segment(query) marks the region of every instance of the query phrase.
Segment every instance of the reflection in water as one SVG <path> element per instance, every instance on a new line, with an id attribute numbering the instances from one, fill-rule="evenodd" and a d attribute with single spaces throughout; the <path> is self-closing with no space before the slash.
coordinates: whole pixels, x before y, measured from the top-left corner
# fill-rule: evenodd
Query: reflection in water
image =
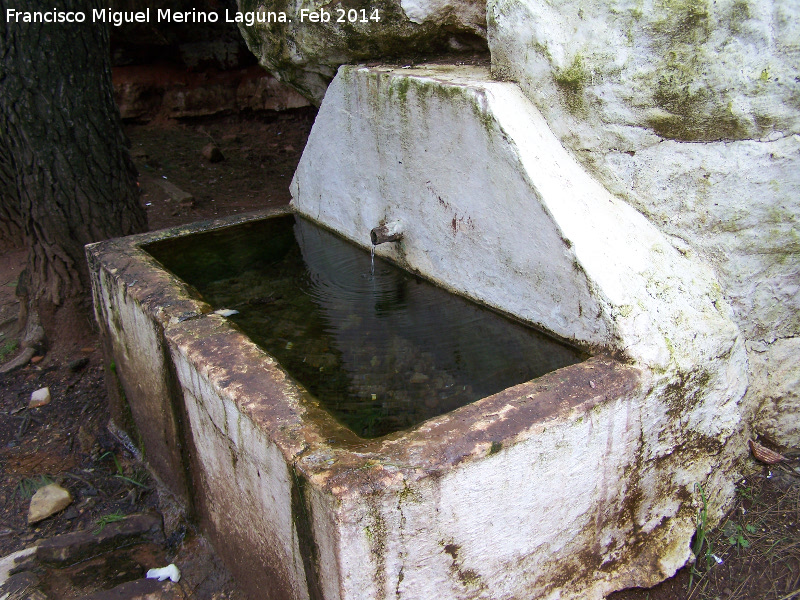
<path id="1" fill-rule="evenodd" d="M 403 429 L 473 401 L 583 359 L 577 352 L 539 333 L 445 291 L 382 260 L 353 245 L 299 217 L 288 216 L 152 244 L 146 249 L 178 276 L 194 286 L 214 308 L 233 308 L 240 312 L 231 318 L 258 344 L 267 350 L 341 422 L 363 437 L 375 437 Z"/>

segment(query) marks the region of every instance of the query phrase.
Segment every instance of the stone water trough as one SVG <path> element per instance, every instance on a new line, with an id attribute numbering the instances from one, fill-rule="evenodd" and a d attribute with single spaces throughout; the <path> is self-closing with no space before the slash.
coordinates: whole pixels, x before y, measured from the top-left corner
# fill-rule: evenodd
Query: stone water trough
<path id="1" fill-rule="evenodd" d="M 713 522 L 733 496 L 734 469 L 740 449 L 746 362 L 742 340 L 711 271 L 677 250 L 640 214 L 608 193 L 563 149 L 534 107 L 513 83 L 493 81 L 485 68 L 442 66 L 404 68 L 344 66 L 329 88 L 291 187 L 291 207 L 89 245 L 96 315 L 103 333 L 112 397 L 112 420 L 138 444 L 154 474 L 199 518 L 221 556 L 254 599 L 468 599 L 599 598 L 619 588 L 654 585 L 687 562 L 702 488 Z M 377 245 L 376 253 L 443 287 L 550 333 L 592 356 L 384 437 L 363 439 L 340 424 L 271 356 L 148 253 L 148 244 L 297 212 L 367 249 L 373 228 L 400 223 L 403 239 Z"/>

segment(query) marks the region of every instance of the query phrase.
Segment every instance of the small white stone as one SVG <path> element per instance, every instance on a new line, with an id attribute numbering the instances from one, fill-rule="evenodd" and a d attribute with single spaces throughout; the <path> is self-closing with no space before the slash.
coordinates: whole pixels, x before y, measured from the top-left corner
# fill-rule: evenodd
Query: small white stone
<path id="1" fill-rule="evenodd" d="M 215 312 L 213 313 L 224 317 L 228 317 L 239 313 L 239 311 L 231 309 L 221 309 L 214 311 Z"/>
<path id="2" fill-rule="evenodd" d="M 44 387 L 32 392 L 28 408 L 35 408 L 43 406 L 49 404 L 51 400 L 51 396 L 50 392 L 49 387 Z"/>
<path id="3" fill-rule="evenodd" d="M 156 568 L 148 570 L 146 576 L 147 579 L 158 579 L 159 581 L 163 581 L 169 578 L 173 582 L 179 582 L 181 575 L 179 570 L 175 564 L 171 564 L 162 568 Z"/>

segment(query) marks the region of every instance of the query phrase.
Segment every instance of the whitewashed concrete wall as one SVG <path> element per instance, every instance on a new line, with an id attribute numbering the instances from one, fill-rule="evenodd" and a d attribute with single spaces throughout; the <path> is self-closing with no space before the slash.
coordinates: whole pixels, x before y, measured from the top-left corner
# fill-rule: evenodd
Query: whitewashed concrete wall
<path id="1" fill-rule="evenodd" d="M 586 2 L 582 0 L 489 0 L 487 17 L 494 75 L 516 80 L 563 144 L 608 190 L 637 208 L 683 252 L 711 265 L 734 312 L 733 318 L 746 337 L 751 362 L 777 374 L 766 379 L 754 371 L 750 399 L 756 406 L 755 431 L 787 447 L 800 445 L 798 386 L 800 375 L 800 141 L 800 5 L 792 0 L 737 0 L 674 2 Z"/>
<path id="2" fill-rule="evenodd" d="M 496 122 L 480 118 L 488 97 L 482 88 L 443 84 L 417 77 L 396 79 L 390 71 L 359 71 L 342 67 L 342 75 L 330 89 L 292 184 L 294 206 L 302 213 L 364 246 L 369 244 L 370 230 L 385 221 L 402 220 L 404 241 L 377 247 L 378 254 L 385 254 L 445 286 L 543 326 L 563 337 L 600 345 L 612 334 L 571 249 L 531 191 L 520 157 L 508 143 L 505 151 L 494 152 Z M 462 69 L 455 79 L 444 72 L 436 74 L 455 81 L 489 80 L 486 69 Z M 540 175 L 561 179 L 552 185 L 573 185 L 544 163 Z M 501 94 L 519 94 L 514 86 L 501 84 L 490 88 Z M 542 148 L 543 159 L 548 160 L 552 149 Z M 586 313 L 590 318 L 577 320 L 573 315 Z"/>
<path id="3" fill-rule="evenodd" d="M 643 490 L 645 482 L 629 476 L 642 466 L 635 463 L 642 432 L 641 396 L 635 395 L 595 408 L 588 414 L 576 412 L 566 419 L 540 424 L 507 449 L 438 478 L 429 478 L 407 487 L 399 494 L 364 503 L 363 498 L 345 498 L 340 514 L 343 522 L 342 549 L 346 557 L 342 598 L 549 598 L 601 600 L 606 593 L 627 586 L 652 585 L 671 574 L 687 557 L 686 539 L 694 532 L 690 521 L 675 518 L 679 507 L 670 507 L 667 519 L 640 530 L 630 509 L 638 504 L 631 496 Z"/>
<path id="4" fill-rule="evenodd" d="M 782 384 L 773 377 L 749 392 L 754 431 L 781 445 L 798 447 L 800 438 L 792 423 L 800 412 L 799 390 L 784 383 L 800 379 L 800 354 L 785 349 L 800 344 L 800 17 L 800 4 L 794 0 L 608 0 L 402 0 L 385 13 L 393 17 L 345 31 L 335 24 L 315 26 L 277 25 L 242 27 L 249 44 L 262 62 L 319 103 L 338 64 L 398 56 L 392 41 L 417 30 L 426 32 L 471 31 L 488 42 L 494 77 L 517 82 L 564 146 L 602 186 L 646 216 L 676 248 L 711 267 L 747 341 L 749 357 L 755 363 L 768 357 L 770 370 L 788 375 Z M 402 42 L 407 49 L 428 54 L 426 42 L 411 35 Z M 254 0 L 239 0 L 243 9 L 258 9 Z M 781 348 L 763 350 L 779 342 Z"/>
<path id="5" fill-rule="evenodd" d="M 164 273 L 147 283 L 134 269 L 122 268 L 107 270 L 101 266 L 109 251 L 117 258 L 125 257 L 122 262 L 130 262 L 129 246 L 109 242 L 88 251 L 96 320 L 100 328 L 106 361 L 106 385 L 109 395 L 111 419 L 116 429 L 124 431 L 140 450 L 146 449 L 148 463 L 156 477 L 182 502 L 190 504 L 190 493 L 181 446 L 182 405 L 174 396 L 177 389 L 162 331 L 164 312 L 158 304 L 165 296 L 170 297 L 181 287 Z M 205 304 L 187 297 L 171 306 L 173 313 L 200 311 Z"/>
<path id="6" fill-rule="evenodd" d="M 238 555 L 238 563 L 253 569 L 253 575 L 247 583 L 250 592 L 257 586 L 259 597 L 277 600 L 307 600 L 309 595 L 301 550 L 292 512 L 292 472 L 278 446 L 271 440 L 268 432 L 255 426 L 251 419 L 235 404 L 235 397 L 223 393 L 194 365 L 189 364 L 182 352 L 172 351 L 181 384 L 197 463 L 195 494 L 202 498 L 204 514 L 218 550 L 229 556 Z M 215 365 L 206 365 L 213 372 Z"/>

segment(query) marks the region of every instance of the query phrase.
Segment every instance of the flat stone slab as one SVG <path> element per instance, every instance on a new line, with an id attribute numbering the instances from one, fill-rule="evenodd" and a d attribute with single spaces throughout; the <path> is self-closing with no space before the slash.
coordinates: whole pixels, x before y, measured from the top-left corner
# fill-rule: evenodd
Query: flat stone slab
<path id="1" fill-rule="evenodd" d="M 121 521 L 106 525 L 98 532 L 81 531 L 55 536 L 44 541 L 38 546 L 37 559 L 43 563 L 59 565 L 71 564 L 122 546 L 144 541 L 163 542 L 162 520 L 160 516 L 153 514 L 139 514 L 128 517 Z"/>
<path id="2" fill-rule="evenodd" d="M 0 559 L 0 586 L 4 585 L 10 576 L 28 568 L 33 562 L 37 548 L 33 546 L 10 554 Z"/>
<path id="3" fill-rule="evenodd" d="M 156 177 L 152 179 L 159 187 L 161 187 L 164 191 L 171 199 L 180 203 L 187 203 L 193 200 L 193 195 L 183 190 L 171 182 L 161 178 Z"/>
<path id="4" fill-rule="evenodd" d="M 169 581 L 165 582 L 161 582 L 145 579 L 142 579 L 122 584 L 111 589 L 105 590 L 81 597 L 77 600 L 175 600 L 182 599 L 186 597 L 180 589 L 173 583 Z"/>
<path id="5" fill-rule="evenodd" d="M 11 576 L 4 582 L 0 586 L 0 597 L 4 600 L 47 600 L 49 597 L 36 587 L 40 584 L 40 579 L 38 575 L 30 571 L 26 571 Z"/>

